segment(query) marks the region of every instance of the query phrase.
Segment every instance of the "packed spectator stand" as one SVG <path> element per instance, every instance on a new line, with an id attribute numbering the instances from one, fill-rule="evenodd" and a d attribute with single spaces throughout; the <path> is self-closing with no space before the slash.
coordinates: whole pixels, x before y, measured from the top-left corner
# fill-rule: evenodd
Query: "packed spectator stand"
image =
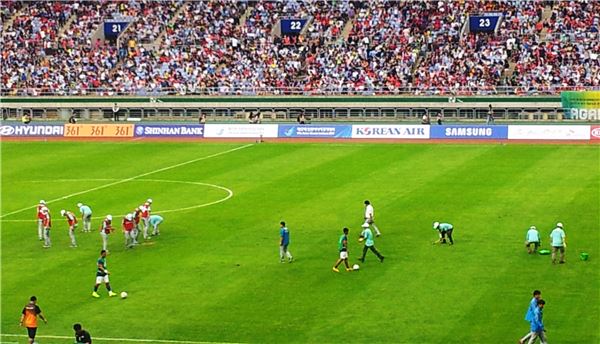
<path id="1" fill-rule="evenodd" d="M 240 1 L 218 0 L 190 1 L 125 0 L 17 1 L 3 1 L 0 10 L 2 22 L 2 95 L 266 95 L 289 94 L 314 95 L 350 94 L 372 95 L 391 94 L 422 94 L 459 95 L 484 94 L 554 94 L 567 89 L 600 89 L 600 2 L 592 0 L 565 1 L 479 0 L 447 1 L 347 1 L 290 0 L 282 1 Z M 493 33 L 472 33 L 465 29 L 469 13 L 503 12 L 503 20 Z M 131 22 L 117 40 L 108 40 L 99 34 L 105 21 L 125 18 Z M 284 35 L 276 29 L 282 18 L 307 18 L 306 26 L 299 35 Z"/>

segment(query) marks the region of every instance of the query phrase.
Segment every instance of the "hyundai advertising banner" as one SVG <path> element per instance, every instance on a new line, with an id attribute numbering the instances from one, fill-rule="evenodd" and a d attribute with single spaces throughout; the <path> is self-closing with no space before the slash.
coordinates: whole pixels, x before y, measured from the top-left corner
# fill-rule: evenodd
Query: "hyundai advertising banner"
<path id="1" fill-rule="evenodd" d="M 352 138 L 352 125 L 279 125 L 278 134 L 278 138 Z"/>
<path id="2" fill-rule="evenodd" d="M 204 137 L 211 138 L 257 138 L 261 137 L 266 138 L 276 138 L 278 134 L 278 124 L 207 124 L 205 127 Z"/>
<path id="3" fill-rule="evenodd" d="M 395 139 L 429 139 L 430 131 L 430 125 L 377 125 L 352 125 L 352 138 Z"/>
<path id="4" fill-rule="evenodd" d="M 504 125 L 492 126 L 458 125 L 446 125 L 442 126 L 431 126 L 430 133 L 430 138 L 435 139 L 508 139 L 508 126 Z"/>
<path id="5" fill-rule="evenodd" d="M 509 125 L 508 138 L 511 140 L 515 139 L 524 140 L 590 140 L 591 130 L 589 125 Z"/>
<path id="6" fill-rule="evenodd" d="M 171 124 L 160 124 L 142 125 L 136 124 L 135 127 L 134 133 L 136 137 L 200 137 L 198 138 L 204 137 L 204 125 L 193 125 Z"/>
<path id="7" fill-rule="evenodd" d="M 64 135 L 64 124 L 14 124 L 2 124 L 0 127 L 0 136 L 5 137 L 22 137 L 37 136 L 41 137 L 48 136 L 55 136 L 60 137 Z"/>

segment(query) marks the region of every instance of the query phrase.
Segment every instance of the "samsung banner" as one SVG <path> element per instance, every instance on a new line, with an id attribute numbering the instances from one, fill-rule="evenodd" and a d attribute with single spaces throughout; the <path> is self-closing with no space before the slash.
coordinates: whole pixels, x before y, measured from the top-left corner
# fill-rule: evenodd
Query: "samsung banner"
<path id="1" fill-rule="evenodd" d="M 586 125 L 511 125 L 508 129 L 508 139 L 513 140 L 513 139 L 526 140 L 590 140 L 590 126 Z"/>
<path id="2" fill-rule="evenodd" d="M 435 139 L 508 139 L 508 126 L 504 125 L 492 126 L 458 125 L 447 125 L 445 126 L 431 126 L 430 133 L 430 138 Z"/>
<path id="3" fill-rule="evenodd" d="M 266 138 L 276 138 L 278 134 L 278 124 L 207 124 L 205 126 L 204 137 L 209 138 L 257 138 L 261 137 Z"/>
<path id="4" fill-rule="evenodd" d="M 279 125 L 278 133 L 278 137 L 283 138 L 351 138 L 352 134 L 352 125 Z"/>
<path id="5" fill-rule="evenodd" d="M 14 136 L 18 137 L 37 136 L 64 136 L 64 124 L 4 124 L 0 126 L 0 136 L 7 137 Z"/>
<path id="6" fill-rule="evenodd" d="M 430 134 L 430 125 L 352 125 L 352 138 L 373 138 L 380 139 L 384 138 L 395 139 L 428 139 Z"/>
<path id="7" fill-rule="evenodd" d="M 144 125 L 140 125 L 136 124 L 134 132 L 135 136 L 140 137 L 200 137 L 198 138 L 204 137 L 204 125 L 190 125 L 170 124 L 166 125 L 160 124 Z"/>

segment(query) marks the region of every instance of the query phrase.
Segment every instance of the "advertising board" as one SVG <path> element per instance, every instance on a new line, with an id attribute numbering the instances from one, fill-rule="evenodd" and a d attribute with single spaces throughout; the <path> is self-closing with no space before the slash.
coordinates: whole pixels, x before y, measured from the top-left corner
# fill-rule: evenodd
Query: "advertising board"
<path id="1" fill-rule="evenodd" d="M 283 138 L 350 138 L 352 135 L 352 125 L 279 125 L 278 133 L 278 137 Z"/>
<path id="2" fill-rule="evenodd" d="M 352 138 L 364 138 L 387 139 L 429 139 L 430 131 L 430 125 L 352 125 Z"/>
<path id="3" fill-rule="evenodd" d="M 261 137 L 266 138 L 276 138 L 278 134 L 278 124 L 206 124 L 204 132 L 204 137 L 209 138 L 257 138 Z"/>
<path id="4" fill-rule="evenodd" d="M 431 126 L 430 133 L 430 138 L 435 139 L 508 139 L 508 126 L 502 125 L 495 126 L 457 125 L 445 125 L 443 126 Z"/>

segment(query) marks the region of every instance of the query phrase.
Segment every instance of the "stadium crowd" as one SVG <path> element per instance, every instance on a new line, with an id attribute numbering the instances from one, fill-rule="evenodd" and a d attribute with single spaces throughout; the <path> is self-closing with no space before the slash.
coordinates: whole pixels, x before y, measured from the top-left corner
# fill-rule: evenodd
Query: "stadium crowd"
<path id="1" fill-rule="evenodd" d="M 35 95 L 44 94 L 141 94 L 379 94 L 388 93 L 443 94 L 495 94 L 506 88 L 518 94 L 535 93 L 554 93 L 566 88 L 600 87 L 600 36 L 600 2 L 587 0 L 567 1 L 474 0 L 460 1 L 328 1 L 306 0 L 272 1 L 238 1 L 216 0 L 195 1 L 107 0 L 98 1 L 73 0 L 57 2 L 37 1 L 10 1 L 0 9 L 3 24 L 1 74 L 3 94 Z M 502 12 L 504 17 L 495 33 L 473 33 L 465 30 L 469 13 Z M 113 19 L 132 21 L 117 41 L 104 40 L 101 34 L 103 21 Z M 308 23 L 299 35 L 281 35 L 277 27 L 281 18 L 306 18 Z"/>

